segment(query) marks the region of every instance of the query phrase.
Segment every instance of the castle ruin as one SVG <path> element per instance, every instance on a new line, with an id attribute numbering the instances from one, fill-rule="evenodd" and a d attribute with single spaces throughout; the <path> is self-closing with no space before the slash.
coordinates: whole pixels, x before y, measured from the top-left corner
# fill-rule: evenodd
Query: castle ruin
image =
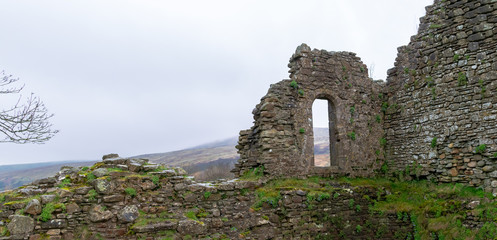
<path id="1" fill-rule="evenodd" d="M 316 50 L 302 43 L 290 59 L 290 79 L 273 84 L 254 110 L 254 127 L 240 132 L 238 148 L 241 158 L 233 170 L 237 177 L 255 169 L 264 171 L 264 177 L 253 180 L 242 179 L 198 184 L 181 169 L 152 164 L 148 160 L 121 158 L 117 155 L 108 155 L 92 167 L 64 167 L 56 176 L 39 180 L 31 184 L 9 192 L 0 193 L 0 239 L 309 239 L 414 239 L 422 222 L 425 226 L 425 236 L 442 238 L 440 224 L 430 230 L 428 221 L 437 222 L 446 212 L 432 213 L 417 222 L 406 208 L 395 212 L 373 212 L 370 206 L 395 194 L 381 187 L 357 186 L 327 178 L 305 179 L 309 176 L 332 176 L 373 177 L 380 171 L 391 176 L 424 178 L 437 182 L 454 182 L 483 188 L 488 192 L 497 193 L 497 0 L 435 0 L 434 4 L 426 8 L 426 16 L 421 19 L 419 30 L 408 45 L 399 48 L 394 68 L 389 70 L 386 84 L 368 78 L 366 67 L 354 53 Z M 316 100 L 326 100 L 328 108 L 330 151 L 329 166 L 317 166 L 314 161 L 314 142 L 312 106 Z M 449 196 L 435 196 L 447 199 L 461 214 L 444 220 L 457 222 L 472 235 L 474 229 L 486 233 L 485 225 L 496 231 L 495 213 L 478 214 L 479 201 L 454 200 Z M 286 181 L 284 186 L 272 186 L 275 181 Z"/>
<path id="2" fill-rule="evenodd" d="M 408 174 L 441 182 L 458 182 L 482 187 L 497 194 L 497 110 L 494 106 L 497 102 L 497 3 L 489 0 L 473 1 L 450 1 L 436 0 L 434 5 L 426 7 L 426 16 L 422 17 L 418 32 L 407 46 L 399 47 L 395 67 L 389 70 L 386 84 L 374 81 L 368 77 L 366 67 L 354 53 L 312 50 L 305 44 L 299 46 L 290 60 L 290 79 L 273 84 L 254 110 L 254 126 L 248 130 L 241 131 L 238 148 L 241 158 L 233 171 L 238 177 L 249 169 L 263 166 L 267 174 L 274 176 L 337 176 L 344 175 L 370 177 L 383 166 L 391 174 Z M 312 112 L 312 103 L 317 99 L 328 99 L 330 112 L 330 167 L 314 167 Z"/>

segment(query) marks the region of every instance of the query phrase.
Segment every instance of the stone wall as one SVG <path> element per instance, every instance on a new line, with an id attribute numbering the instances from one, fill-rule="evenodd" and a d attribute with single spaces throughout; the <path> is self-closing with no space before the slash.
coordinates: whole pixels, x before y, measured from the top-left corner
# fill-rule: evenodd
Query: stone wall
<path id="1" fill-rule="evenodd" d="M 484 186 L 487 191 L 497 192 L 497 153 L 497 39 L 497 2 L 489 0 L 436 0 L 434 4 L 426 8 L 427 14 L 421 19 L 418 34 L 412 37 L 410 43 L 406 46 L 400 47 L 394 68 L 389 70 L 387 82 L 388 102 L 386 113 L 385 127 L 387 143 L 386 147 L 390 170 L 397 172 L 403 171 L 408 167 L 419 166 L 421 175 L 425 177 L 443 182 L 460 182 L 475 186 Z"/>
<path id="2" fill-rule="evenodd" d="M 316 186 L 319 190 L 333 184 L 332 192 L 322 196 L 312 195 L 304 189 L 274 189 L 278 195 L 275 201 L 261 199 L 253 192 L 267 183 L 262 182 L 246 181 L 233 181 L 213 183 L 197 183 L 180 169 L 167 169 L 160 165 L 150 164 L 144 159 L 133 159 L 111 158 L 97 164 L 90 168 L 79 168 L 67 167 L 54 177 L 41 180 L 17 190 L 1 194 L 0 217 L 1 239 L 205 239 L 334 239 L 338 238 L 357 239 L 375 238 L 392 239 L 402 236 L 412 236 L 413 229 L 409 220 L 404 221 L 395 215 L 381 215 L 373 214 L 368 211 L 369 207 L 377 197 L 386 198 L 375 190 L 363 187 L 352 187 L 331 182 L 324 182 Z"/>
<path id="3" fill-rule="evenodd" d="M 238 146 L 240 159 L 233 172 L 238 176 L 251 169 L 264 167 L 266 173 L 273 177 L 284 176 L 301 176 L 316 175 L 327 176 L 334 175 L 371 176 L 373 172 L 379 165 L 376 154 L 380 149 L 379 139 L 383 136 L 382 125 L 375 120 L 379 118 L 381 102 L 381 84 L 373 82 L 368 76 L 366 67 L 354 53 L 344 52 L 331 52 L 313 49 L 302 43 L 291 58 L 289 63 L 290 71 L 290 79 L 273 84 L 254 110 L 254 125 L 250 130 L 241 131 Z M 312 112 L 312 105 L 316 99 L 326 99 L 329 103 L 331 160 L 329 167 L 314 167 L 314 150 Z"/>

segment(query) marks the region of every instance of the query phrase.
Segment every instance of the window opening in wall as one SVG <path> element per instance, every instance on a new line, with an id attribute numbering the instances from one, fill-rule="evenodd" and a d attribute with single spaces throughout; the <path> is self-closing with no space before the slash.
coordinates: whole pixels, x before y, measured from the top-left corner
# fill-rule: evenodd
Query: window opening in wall
<path id="1" fill-rule="evenodd" d="M 331 165 L 330 142 L 330 111 L 332 108 L 328 100 L 324 99 L 316 99 L 312 106 L 312 116 L 314 143 L 314 166 L 319 167 L 328 167 Z"/>

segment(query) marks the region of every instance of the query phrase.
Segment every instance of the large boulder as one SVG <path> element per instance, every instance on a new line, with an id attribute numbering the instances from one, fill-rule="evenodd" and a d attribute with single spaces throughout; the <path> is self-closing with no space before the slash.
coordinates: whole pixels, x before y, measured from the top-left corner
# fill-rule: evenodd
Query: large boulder
<path id="1" fill-rule="evenodd" d="M 42 222 L 41 224 L 41 228 L 44 229 L 57 229 L 66 228 L 68 223 L 66 219 L 53 219 L 46 222 Z"/>
<path id="2" fill-rule="evenodd" d="M 120 221 L 126 223 L 130 223 L 135 221 L 139 216 L 139 210 L 137 206 L 135 205 L 129 205 L 131 206 L 126 206 L 122 209 L 118 215 L 119 222 Z"/>
<path id="3" fill-rule="evenodd" d="M 91 222 L 101 222 L 106 221 L 111 219 L 114 215 L 111 211 L 105 209 L 103 206 L 100 205 L 96 205 L 92 207 L 89 213 L 89 218 Z"/>
<path id="4" fill-rule="evenodd" d="M 41 194 L 45 192 L 46 191 L 38 188 L 40 187 L 36 186 L 26 186 L 25 188 L 19 189 L 17 191 L 22 194 L 26 196 L 32 196 Z"/>
<path id="5" fill-rule="evenodd" d="M 92 173 L 98 178 L 103 177 L 107 175 L 108 175 L 109 172 L 107 168 L 101 168 L 94 170 Z"/>
<path id="6" fill-rule="evenodd" d="M 42 195 L 40 196 L 41 200 L 41 202 L 42 204 L 46 204 L 55 200 L 56 199 L 56 195 L 51 194 L 49 195 Z"/>
<path id="7" fill-rule="evenodd" d="M 96 179 L 93 183 L 96 191 L 101 194 L 109 194 L 113 191 L 111 183 L 105 179 Z"/>
<path id="8" fill-rule="evenodd" d="M 7 226 L 8 229 L 11 235 L 26 235 L 32 232 L 33 231 L 35 226 L 34 219 L 30 217 L 19 215 L 14 215 L 10 217 L 10 222 Z"/>
<path id="9" fill-rule="evenodd" d="M 40 201 L 37 199 L 32 199 L 27 205 L 24 211 L 26 213 L 33 215 L 37 215 L 41 213 L 42 211 L 42 207 Z"/>
<path id="10" fill-rule="evenodd" d="M 66 205 L 66 210 L 67 214 L 71 214 L 76 213 L 81 211 L 81 208 L 75 203 L 71 203 Z"/>
<path id="11" fill-rule="evenodd" d="M 198 235 L 205 232 L 206 231 L 206 227 L 204 224 L 197 221 L 191 220 L 187 219 L 189 220 L 184 220 L 180 221 L 178 225 L 177 230 L 180 234 L 184 235 L 188 234 L 193 235 Z"/>
<path id="12" fill-rule="evenodd" d="M 104 155 L 102 158 L 102 160 L 111 159 L 117 158 L 121 157 L 119 155 L 115 153 L 111 153 L 111 154 Z"/>

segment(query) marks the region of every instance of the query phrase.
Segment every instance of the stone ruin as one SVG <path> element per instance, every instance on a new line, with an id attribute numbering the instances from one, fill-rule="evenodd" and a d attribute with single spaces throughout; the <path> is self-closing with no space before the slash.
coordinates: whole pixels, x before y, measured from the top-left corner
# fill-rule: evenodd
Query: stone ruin
<path id="1" fill-rule="evenodd" d="M 180 240 L 203 239 L 308 239 L 314 236 L 322 235 L 335 238 L 342 235 L 352 236 L 354 240 L 380 236 L 384 239 L 392 239 L 398 235 L 406 236 L 412 232 L 410 222 L 399 219 L 393 214 L 371 214 L 367 211 L 351 210 L 350 203 L 354 203 L 354 209 L 367 209 L 371 199 L 378 197 L 378 193 L 366 187 L 352 187 L 346 184 L 333 183 L 334 201 L 314 201 L 312 210 L 307 206 L 308 197 L 312 196 L 308 190 L 288 189 L 280 192 L 282 198 L 278 202 L 262 201 L 254 194 L 255 189 L 262 187 L 266 182 L 262 181 L 225 181 L 206 183 L 198 183 L 180 168 L 169 168 L 159 164 L 152 164 L 145 159 L 121 158 L 116 155 L 105 155 L 103 160 L 90 167 L 63 167 L 60 172 L 53 177 L 42 179 L 18 189 L 0 194 L 0 239 L 58 240 L 67 239 L 95 240 L 102 239 L 136 240 L 141 239 L 159 240 L 168 239 Z M 367 221 L 372 230 L 359 233 L 352 227 L 342 229 L 345 222 L 351 226 L 364 225 Z M 323 182 L 315 187 L 323 188 L 332 182 Z M 331 224 L 330 218 L 334 219 L 338 224 Z M 379 197 L 385 197 L 384 191 Z"/>
<path id="2" fill-rule="evenodd" d="M 474 186 L 483 186 L 486 191 L 497 192 L 497 2 L 489 0 L 436 0 L 433 5 L 426 7 L 427 15 L 421 18 L 418 32 L 407 46 L 399 47 L 395 67 L 389 70 L 386 84 L 368 78 L 366 66 L 352 53 L 311 49 L 305 44 L 299 46 L 290 60 L 290 79 L 273 84 L 254 110 L 254 127 L 240 132 L 238 148 L 241 158 L 233 171 L 237 177 L 251 169 L 263 167 L 266 174 L 272 177 L 287 176 L 337 176 L 344 175 L 368 177 L 380 169 L 391 175 L 423 178 L 441 182 L 458 182 Z M 316 99 L 327 99 L 329 104 L 330 148 L 330 167 L 314 167 L 312 105 Z"/>
<path id="3" fill-rule="evenodd" d="M 301 44 L 291 58 L 289 63 L 290 71 L 290 79 L 271 85 L 267 95 L 263 97 L 253 112 L 255 121 L 254 125 L 250 130 L 241 131 L 238 146 L 240 159 L 233 172 L 238 176 L 242 175 L 245 171 L 262 166 L 270 176 L 307 176 L 311 175 L 330 176 L 346 174 L 353 176 L 373 176 L 373 170 L 380 166 L 375 153 L 375 149 L 380 149 L 379 139 L 383 136 L 383 126 L 374 120 L 376 115 L 380 114 L 381 98 L 371 96 L 379 96 L 384 85 L 369 78 L 367 68 L 354 53 L 344 52 L 330 52 L 323 50 L 312 50 L 309 46 Z M 331 154 L 329 167 L 314 167 L 314 151 L 312 109 L 312 105 L 316 99 L 323 99 L 328 101 L 328 112 L 330 121 L 330 150 Z"/>
<path id="4" fill-rule="evenodd" d="M 385 150 L 388 163 L 392 172 L 401 171 L 409 166 L 418 165 L 422 176 L 440 182 L 455 182 L 484 187 L 486 191 L 497 193 L 497 33 L 497 2 L 488 0 L 468 1 L 437 1 L 433 5 L 426 8 L 427 13 L 421 20 L 417 36 L 412 36 L 409 45 L 398 48 L 398 55 L 394 67 L 388 71 L 387 85 L 385 90 L 388 94 L 388 98 L 384 126 L 387 143 Z"/>
<path id="5" fill-rule="evenodd" d="M 197 183 L 180 169 L 151 164 L 147 160 L 120 158 L 116 155 L 108 156 L 90 168 L 63 168 L 55 177 L 43 179 L 13 191 L 0 194 L 0 239 L 288 239 L 307 239 L 320 236 L 332 238 L 371 239 L 405 239 L 414 233 L 412 223 L 399 218 L 396 214 L 374 215 L 365 211 L 374 199 L 384 199 L 388 192 L 368 187 L 355 187 L 322 179 L 313 186 L 320 189 L 332 186 L 333 199 L 319 201 L 310 192 L 299 189 L 276 189 L 281 198 L 276 202 L 260 198 L 255 192 L 273 177 L 337 176 L 370 177 L 380 171 L 391 176 L 424 178 L 437 182 L 453 182 L 480 187 L 497 195 L 497 35 L 497 2 L 493 0 L 435 0 L 434 4 L 426 8 L 427 14 L 421 19 L 419 30 L 408 45 L 399 48 L 394 68 L 389 70 L 386 84 L 368 77 L 366 67 L 354 53 L 316 50 L 302 43 L 290 59 L 290 79 L 273 84 L 254 110 L 254 127 L 240 132 L 238 148 L 241 158 L 233 170 L 237 177 L 255 169 L 263 170 L 265 177 L 254 181 L 235 180 L 210 183 Z M 330 132 L 330 153 L 329 166 L 319 167 L 314 164 L 312 105 L 317 98 L 327 100 Z M 478 204 L 471 203 L 459 206 L 469 213 L 463 222 L 472 228 L 482 227 L 482 219 L 470 214 Z M 351 226 L 370 226 L 366 231 L 358 231 Z"/>

